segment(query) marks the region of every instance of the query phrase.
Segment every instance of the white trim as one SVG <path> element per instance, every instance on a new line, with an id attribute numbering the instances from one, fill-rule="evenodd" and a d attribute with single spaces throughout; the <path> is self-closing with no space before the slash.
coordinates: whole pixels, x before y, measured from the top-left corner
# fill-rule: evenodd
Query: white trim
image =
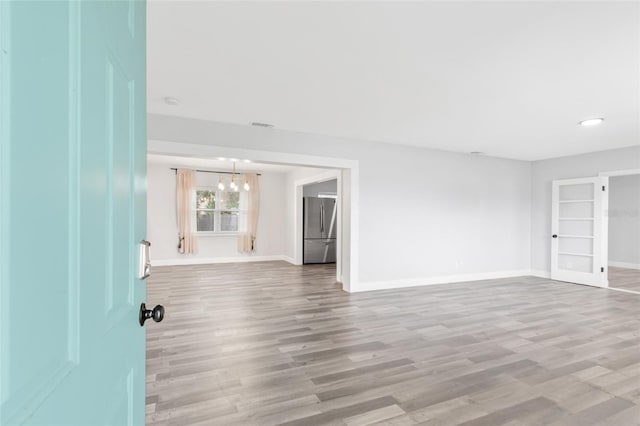
<path id="1" fill-rule="evenodd" d="M 612 290 L 620 292 L 628 293 L 633 294 L 640 295 L 640 292 L 620 288 L 612 287 L 608 287 L 609 290 Z"/>
<path id="2" fill-rule="evenodd" d="M 640 264 L 638 263 L 616 262 L 618 261 L 608 261 L 608 266 L 631 269 L 640 270 Z"/>
<path id="3" fill-rule="evenodd" d="M 530 276 L 552 280 L 549 271 L 537 270 L 525 270 L 500 271 L 496 272 L 454 275 L 435 277 L 373 282 L 361 283 L 357 292 L 395 289 L 424 286 L 437 285 L 450 285 L 467 282 L 471 282 L 505 278 L 513 278 Z M 590 287 L 601 288 L 605 288 L 628 293 L 636 294 L 640 294 L 640 292 L 610 287 L 606 282 L 604 286 L 600 286 L 586 285 Z M 553 280 L 556 281 L 573 285 L 573 283 L 560 280 Z"/>
<path id="4" fill-rule="evenodd" d="M 608 266 L 607 266 L 609 255 L 609 248 L 608 244 L 609 238 L 609 191 L 610 185 L 608 176 L 600 176 L 601 182 L 599 183 L 605 187 L 605 191 L 597 191 L 600 195 L 600 208 L 601 218 L 600 225 L 601 241 L 599 249 L 599 262 L 604 269 L 604 271 L 601 282 L 603 287 L 608 287 L 609 283 L 608 274 Z M 594 238 L 594 244 L 598 240 Z M 596 220 L 594 226 L 598 225 Z M 598 250 L 595 246 L 593 250 Z M 595 204 L 596 208 L 598 208 L 597 203 Z M 598 258 L 597 255 L 594 260 Z"/>
<path id="5" fill-rule="evenodd" d="M 344 259 L 343 254 L 343 234 L 344 230 L 343 195 L 343 191 L 342 187 L 343 183 L 343 171 L 338 171 L 337 176 L 336 205 L 337 212 L 336 217 L 336 242 L 337 240 L 336 249 L 336 282 L 343 283 L 342 272 Z"/>
<path id="6" fill-rule="evenodd" d="M 493 279 L 508 278 L 530 276 L 532 271 L 525 269 L 523 270 L 513 270 L 482 273 L 477 273 L 453 275 L 434 277 L 405 279 L 399 280 L 368 282 L 361 282 L 358 287 L 357 292 L 364 291 L 382 290 L 421 286 L 448 284 L 487 280 Z"/>
<path id="7" fill-rule="evenodd" d="M 597 175 L 603 177 L 623 176 L 640 174 L 640 169 L 625 169 L 627 170 L 622 170 L 605 172 L 601 172 Z"/>
<path id="8" fill-rule="evenodd" d="M 261 162 L 325 168 L 351 168 L 358 166 L 359 161 L 334 157 L 326 157 L 294 153 L 233 148 L 225 146 L 209 145 L 149 139 L 147 147 L 148 153 L 170 155 L 210 158 L 223 155 L 227 158 L 248 158 L 255 162 Z"/>
<path id="9" fill-rule="evenodd" d="M 205 258 L 191 257 L 187 255 L 185 257 L 168 259 L 151 260 L 152 267 L 159 266 L 191 265 L 208 264 L 231 263 L 263 262 L 270 261 L 285 261 L 293 264 L 293 259 L 287 256 L 283 255 L 255 256 L 251 255 L 234 257 L 223 257 Z"/>
<path id="10" fill-rule="evenodd" d="M 553 279 L 549 271 L 537 270 L 530 270 L 530 276 L 547 279 L 554 281 L 566 283 L 571 284 L 576 284 L 568 281 L 557 279 Z M 584 284 L 577 284 L 579 285 L 586 285 L 591 287 L 602 288 L 609 288 L 609 280 L 604 280 L 603 286 Z"/>
<path id="11" fill-rule="evenodd" d="M 243 234 L 240 232 L 222 232 L 200 231 L 196 231 L 194 234 L 198 237 L 213 237 L 217 238 L 232 237 L 238 237 L 236 236 Z"/>
<path id="12" fill-rule="evenodd" d="M 538 277 L 540 278 L 551 279 L 551 276 L 550 271 L 538 270 L 531 270 L 529 273 L 530 276 Z"/>

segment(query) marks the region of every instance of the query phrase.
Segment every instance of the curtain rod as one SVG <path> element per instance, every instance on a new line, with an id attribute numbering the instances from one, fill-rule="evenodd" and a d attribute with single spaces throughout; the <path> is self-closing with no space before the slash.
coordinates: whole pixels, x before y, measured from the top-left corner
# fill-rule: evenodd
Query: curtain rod
<path id="1" fill-rule="evenodd" d="M 233 173 L 234 172 L 224 171 L 220 171 L 202 170 L 194 170 L 192 171 L 206 173 L 223 174 L 235 174 Z M 246 172 L 236 172 L 235 175 L 246 174 Z M 172 170 L 177 172 L 177 168 L 169 168 Z M 257 176 L 261 176 L 261 173 L 256 173 Z"/>

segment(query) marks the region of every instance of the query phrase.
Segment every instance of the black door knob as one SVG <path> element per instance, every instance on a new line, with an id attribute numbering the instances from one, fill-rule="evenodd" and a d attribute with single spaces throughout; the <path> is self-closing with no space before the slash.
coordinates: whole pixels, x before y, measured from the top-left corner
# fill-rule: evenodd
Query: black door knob
<path id="1" fill-rule="evenodd" d="M 557 234 L 553 234 L 552 237 L 553 238 L 558 238 L 558 235 Z"/>
<path id="2" fill-rule="evenodd" d="M 164 307 L 161 305 L 157 305 L 151 310 L 147 310 L 145 303 L 142 303 L 140 307 L 139 316 L 139 322 L 142 327 L 146 320 L 152 318 L 155 322 L 159 322 L 163 320 L 164 314 Z"/>

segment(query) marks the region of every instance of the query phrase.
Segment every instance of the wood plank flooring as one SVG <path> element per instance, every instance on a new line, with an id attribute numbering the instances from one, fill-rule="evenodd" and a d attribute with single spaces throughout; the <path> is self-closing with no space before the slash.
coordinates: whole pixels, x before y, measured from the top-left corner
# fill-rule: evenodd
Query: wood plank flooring
<path id="1" fill-rule="evenodd" d="M 635 291 L 640 293 L 640 270 L 626 268 L 612 267 L 610 266 L 608 271 L 609 287 L 622 289 L 630 291 Z"/>
<path id="2" fill-rule="evenodd" d="M 147 305 L 164 304 L 167 315 L 162 323 L 147 322 L 147 424 L 152 425 L 369 425 L 558 425 L 640 425 L 640 295 L 527 277 L 352 294 L 344 293 L 334 281 L 334 267 L 325 265 L 293 266 L 283 262 L 157 267 L 148 283 Z"/>

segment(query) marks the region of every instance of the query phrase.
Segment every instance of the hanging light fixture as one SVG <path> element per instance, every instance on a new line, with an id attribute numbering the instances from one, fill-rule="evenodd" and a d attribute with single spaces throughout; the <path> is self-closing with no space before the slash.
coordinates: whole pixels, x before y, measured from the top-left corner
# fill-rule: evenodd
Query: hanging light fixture
<path id="1" fill-rule="evenodd" d="M 223 191 L 225 188 L 224 182 L 222 176 L 219 176 L 219 178 L 217 186 L 219 190 Z"/>
<path id="2" fill-rule="evenodd" d="M 230 188 L 237 191 L 238 189 L 237 185 L 235 182 L 235 174 L 236 170 L 235 169 L 236 163 L 237 162 L 233 161 L 233 169 L 231 181 L 230 186 Z"/>
<path id="3" fill-rule="evenodd" d="M 245 191 L 250 191 L 250 186 L 248 181 L 245 175 L 244 180 L 244 184 L 243 186 Z"/>

